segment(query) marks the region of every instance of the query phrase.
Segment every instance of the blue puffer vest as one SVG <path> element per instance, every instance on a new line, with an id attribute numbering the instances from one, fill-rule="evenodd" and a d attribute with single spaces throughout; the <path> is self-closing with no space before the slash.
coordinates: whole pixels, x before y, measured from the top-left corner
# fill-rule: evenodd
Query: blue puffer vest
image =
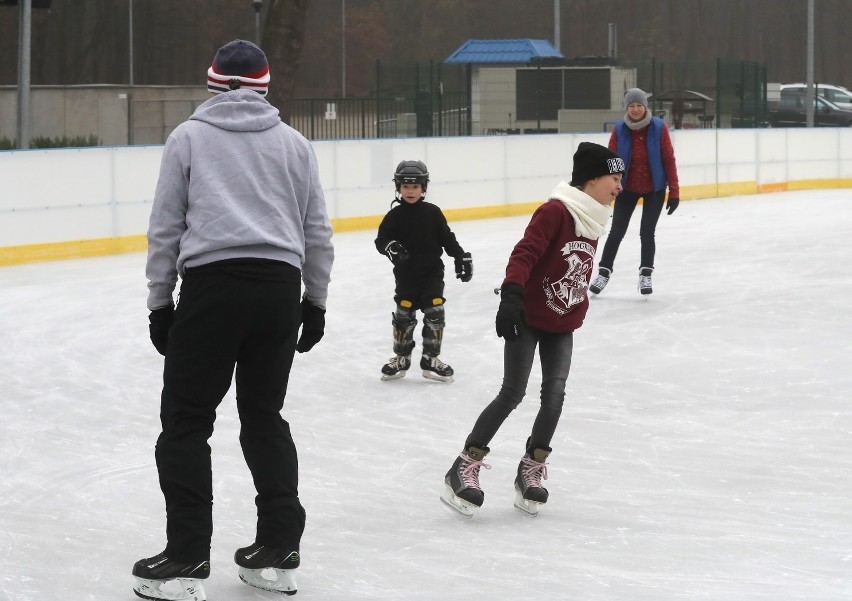
<path id="1" fill-rule="evenodd" d="M 654 192 L 666 188 L 668 182 L 662 161 L 661 150 L 661 139 L 663 127 L 663 120 L 653 116 L 647 128 L 646 143 L 648 161 L 654 187 Z M 632 139 L 631 130 L 622 120 L 616 128 L 617 152 L 625 161 L 626 169 L 622 185 L 626 190 L 627 186 L 627 176 L 629 172 L 632 149 Z"/>

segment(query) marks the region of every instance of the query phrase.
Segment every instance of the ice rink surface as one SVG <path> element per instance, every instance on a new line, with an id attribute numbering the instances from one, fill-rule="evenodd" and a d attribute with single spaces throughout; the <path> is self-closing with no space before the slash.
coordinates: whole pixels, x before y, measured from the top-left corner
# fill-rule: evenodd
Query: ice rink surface
<path id="1" fill-rule="evenodd" d="M 478 414 L 500 388 L 503 342 L 493 333 L 498 287 L 511 249 L 524 230 L 528 217 L 451 223 L 462 246 L 474 255 L 474 279 L 465 285 L 454 279 L 448 260 L 446 329 L 442 357 L 458 374 L 451 385 L 424 380 L 415 369 L 403 380 L 381 383 L 378 370 L 391 354 L 392 273 L 390 263 L 373 249 L 373 231 L 338 234 L 325 338 L 311 353 L 297 356 L 284 412 L 300 451 L 302 500 L 308 513 L 296 599 L 450 601 L 523 599 L 601 601 L 841 601 L 852 594 L 852 190 L 820 190 L 683 202 L 674 216 L 661 215 L 653 296 L 646 300 L 637 293 L 638 209 L 622 246 L 609 287 L 593 301 L 585 324 L 576 334 L 574 359 L 563 412 L 548 464 L 550 500 L 535 519 L 512 508 L 514 474 L 538 404 L 539 369 L 536 361 L 527 397 L 491 443 L 490 469 L 480 474 L 487 500 L 478 515 L 468 521 L 439 503 L 444 477 Z M 148 341 L 144 253 L 0 268 L 0 477 L 0 601 L 133 599 L 131 566 L 164 548 L 164 508 L 154 463 L 162 360 Z M 220 406 L 213 446 L 215 530 L 207 592 L 209 600 L 281 599 L 238 582 L 233 550 L 254 540 L 254 489 L 239 448 L 233 391 Z"/>

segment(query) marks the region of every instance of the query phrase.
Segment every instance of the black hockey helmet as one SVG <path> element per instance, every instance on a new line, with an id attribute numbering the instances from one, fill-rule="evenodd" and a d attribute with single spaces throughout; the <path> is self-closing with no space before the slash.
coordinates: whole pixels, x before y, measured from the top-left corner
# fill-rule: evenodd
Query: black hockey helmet
<path id="1" fill-rule="evenodd" d="M 420 184 L 425 192 L 429 181 L 429 174 L 425 163 L 421 161 L 407 160 L 403 160 L 398 165 L 395 171 L 393 180 L 398 192 L 402 183 L 416 184 Z"/>

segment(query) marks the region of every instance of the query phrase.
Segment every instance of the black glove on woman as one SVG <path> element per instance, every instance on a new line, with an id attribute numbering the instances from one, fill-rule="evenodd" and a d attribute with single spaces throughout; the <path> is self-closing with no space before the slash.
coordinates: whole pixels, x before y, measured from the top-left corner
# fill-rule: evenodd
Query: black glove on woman
<path id="1" fill-rule="evenodd" d="M 678 208 L 679 202 L 679 198 L 675 198 L 669 197 L 666 204 L 667 210 L 667 214 L 670 215 Z"/>
<path id="2" fill-rule="evenodd" d="M 524 291 L 522 287 L 516 284 L 505 284 L 501 289 L 501 298 L 496 318 L 496 330 L 498 337 L 502 337 L 508 342 L 514 342 L 520 335 L 520 331 L 522 327 L 526 326 L 526 318 L 523 299 L 524 295 Z"/>

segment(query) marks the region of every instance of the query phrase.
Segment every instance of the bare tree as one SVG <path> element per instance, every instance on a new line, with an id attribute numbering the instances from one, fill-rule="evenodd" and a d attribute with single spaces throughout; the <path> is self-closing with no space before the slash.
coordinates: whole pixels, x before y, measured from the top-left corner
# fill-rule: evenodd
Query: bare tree
<path id="1" fill-rule="evenodd" d="M 268 101 L 280 109 L 282 119 L 288 122 L 290 113 L 290 102 L 294 96 L 299 66 L 302 56 L 304 45 L 306 17 L 311 0 L 270 0 L 263 33 L 263 46 L 270 63 L 271 84 Z"/>

